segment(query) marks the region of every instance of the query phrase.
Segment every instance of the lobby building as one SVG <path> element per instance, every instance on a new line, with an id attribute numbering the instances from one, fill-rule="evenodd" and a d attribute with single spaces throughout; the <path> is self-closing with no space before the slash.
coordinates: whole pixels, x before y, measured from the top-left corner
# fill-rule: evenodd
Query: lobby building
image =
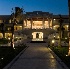
<path id="1" fill-rule="evenodd" d="M 15 35 L 19 35 L 22 34 L 28 36 L 26 37 L 32 39 L 32 41 L 38 41 L 38 40 L 42 41 L 46 38 L 48 38 L 46 37 L 52 33 L 57 32 L 58 34 L 58 28 L 60 25 L 60 21 L 59 23 L 60 17 L 59 15 L 54 15 L 53 13 L 38 11 L 34 11 L 32 12 L 26 12 L 26 13 L 19 16 L 17 16 L 16 21 L 17 21 L 15 25 L 14 23 L 14 33 Z M 13 23 L 12 22 L 11 15 L 0 15 L 0 38 L 4 37 L 3 36 L 3 32 L 5 34 L 5 38 L 11 37 L 12 35 L 12 29 Z M 68 31 L 69 26 L 68 15 L 61 15 L 62 17 L 63 22 L 62 25 L 64 28 L 65 29 L 64 32 L 67 33 L 66 35 L 65 33 L 66 38 L 68 36 Z M 1 26 L 2 22 L 4 24 L 3 29 L 2 31 L 2 24 Z M 22 21 L 21 19 L 22 17 Z"/>

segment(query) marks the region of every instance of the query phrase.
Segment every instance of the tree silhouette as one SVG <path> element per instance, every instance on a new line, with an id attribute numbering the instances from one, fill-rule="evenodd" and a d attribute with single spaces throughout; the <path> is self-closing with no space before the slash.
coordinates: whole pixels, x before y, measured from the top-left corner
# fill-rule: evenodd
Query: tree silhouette
<path id="1" fill-rule="evenodd" d="M 59 15 L 59 45 L 61 48 L 61 36 L 62 26 L 63 20 L 61 15 Z"/>
<path id="2" fill-rule="evenodd" d="M 1 23 L 0 27 L 1 29 L 2 35 L 3 33 L 3 38 L 5 38 L 5 32 L 4 27 L 4 23 Z"/>

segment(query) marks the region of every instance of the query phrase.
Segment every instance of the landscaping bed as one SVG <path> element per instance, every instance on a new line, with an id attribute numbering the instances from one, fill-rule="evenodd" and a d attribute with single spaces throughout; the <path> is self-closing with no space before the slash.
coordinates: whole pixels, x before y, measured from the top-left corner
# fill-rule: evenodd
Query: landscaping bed
<path id="1" fill-rule="evenodd" d="M 51 49 L 62 61 L 70 68 L 70 56 L 66 56 L 68 53 L 68 47 L 50 47 Z"/>
<path id="2" fill-rule="evenodd" d="M 0 44 L 6 44 L 10 41 L 9 40 L 5 38 L 1 38 L 0 40 Z"/>
<path id="3" fill-rule="evenodd" d="M 10 47 L 12 46 L 8 47 L 6 46 L 2 47 L 1 45 L 0 50 L 0 69 L 4 68 L 7 64 L 11 62 L 21 51 L 27 47 L 26 45 L 22 44 L 20 46 L 16 46 L 15 48 Z"/>

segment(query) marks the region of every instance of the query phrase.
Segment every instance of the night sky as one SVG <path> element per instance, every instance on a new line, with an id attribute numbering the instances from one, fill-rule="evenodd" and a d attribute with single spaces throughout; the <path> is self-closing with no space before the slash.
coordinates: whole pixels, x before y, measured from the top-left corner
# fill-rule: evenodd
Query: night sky
<path id="1" fill-rule="evenodd" d="M 0 15 L 6 15 L 11 14 L 11 9 L 15 7 L 22 7 L 22 5 L 26 13 L 27 12 L 38 11 L 42 11 L 49 12 L 55 14 L 60 14 L 67 15 L 68 13 L 68 0 L 0 0 Z"/>

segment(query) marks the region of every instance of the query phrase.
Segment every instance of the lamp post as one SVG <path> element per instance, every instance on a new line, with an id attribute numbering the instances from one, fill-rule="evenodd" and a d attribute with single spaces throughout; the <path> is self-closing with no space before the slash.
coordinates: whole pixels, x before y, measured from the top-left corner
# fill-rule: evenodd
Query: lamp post
<path id="1" fill-rule="evenodd" d="M 70 0 L 68 0 L 68 4 L 69 12 L 69 33 L 68 31 L 69 37 L 69 47 L 68 54 L 70 57 Z"/>

